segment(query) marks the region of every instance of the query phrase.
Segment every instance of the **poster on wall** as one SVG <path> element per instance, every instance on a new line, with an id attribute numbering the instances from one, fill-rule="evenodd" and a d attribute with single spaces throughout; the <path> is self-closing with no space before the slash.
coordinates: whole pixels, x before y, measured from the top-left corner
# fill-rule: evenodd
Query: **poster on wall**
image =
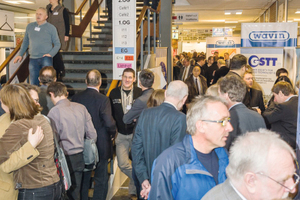
<path id="1" fill-rule="evenodd" d="M 255 81 L 260 84 L 260 85 L 263 89 L 264 96 L 266 100 L 270 99 L 270 98 L 272 94 L 271 90 L 273 86 L 276 79 L 276 73 L 277 69 L 282 68 L 283 60 L 283 48 L 242 48 L 241 50 L 241 54 L 245 55 L 248 59 L 248 64 L 252 67 L 254 75 Z"/>
<path id="2" fill-rule="evenodd" d="M 296 76 L 296 51 L 295 47 L 297 46 L 297 27 L 299 23 L 295 22 L 287 23 L 242 23 L 241 36 L 242 37 L 241 42 L 242 47 L 284 47 L 283 54 L 283 62 L 282 66 L 289 71 L 289 77 L 293 83 L 295 82 Z"/>
<path id="3" fill-rule="evenodd" d="M 228 52 L 230 57 L 231 59 L 235 54 L 239 54 L 240 52 L 241 42 L 241 38 L 239 37 L 232 37 L 228 38 L 222 37 L 207 37 L 206 40 L 206 52 L 207 60 L 209 56 L 213 56 L 214 52 L 217 51 L 219 52 L 219 56 L 224 56 L 224 52 Z"/>
<path id="4" fill-rule="evenodd" d="M 113 0 L 113 41 L 113 79 L 117 80 L 121 80 L 123 70 L 126 68 L 131 68 L 136 70 L 136 38 L 131 36 L 136 35 L 136 1 L 127 1 Z"/>
<path id="5" fill-rule="evenodd" d="M 0 16 L 0 47 L 14 47 L 15 43 L 14 34 L 14 14 L 15 13 L 2 10 L 1 9 Z"/>
<path id="6" fill-rule="evenodd" d="M 160 47 L 156 48 L 156 65 L 154 66 L 158 67 L 162 67 L 161 68 L 162 75 L 166 83 L 167 81 L 167 47 Z M 164 85 L 162 88 L 163 88 L 166 86 Z"/>

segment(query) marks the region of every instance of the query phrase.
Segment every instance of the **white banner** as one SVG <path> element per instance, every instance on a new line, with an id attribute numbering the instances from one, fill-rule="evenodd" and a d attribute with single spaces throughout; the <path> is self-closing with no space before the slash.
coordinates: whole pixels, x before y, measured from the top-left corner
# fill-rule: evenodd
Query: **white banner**
<path id="1" fill-rule="evenodd" d="M 227 38 L 223 37 L 207 37 L 206 40 L 206 53 L 207 59 L 209 56 L 213 56 L 214 52 L 217 51 L 219 52 L 219 56 L 224 56 L 225 51 L 226 52 L 229 53 L 231 59 L 235 54 L 239 54 L 240 52 L 241 42 L 241 38 L 239 37 L 231 37 Z"/>
<path id="2" fill-rule="evenodd" d="M 125 68 L 131 68 L 136 70 L 136 10 L 136 1 L 132 0 L 113 0 L 113 60 L 113 79 L 117 80 L 121 80 L 122 73 Z"/>
<path id="3" fill-rule="evenodd" d="M 269 95 L 271 95 L 271 90 L 273 86 L 276 79 L 276 73 L 277 69 L 282 68 L 283 60 L 283 48 L 242 48 L 240 52 L 248 58 L 248 63 L 252 68 L 253 70 L 255 81 L 260 84 L 263 89 L 263 92 L 267 100 L 268 98 L 269 100 Z"/>
<path id="4" fill-rule="evenodd" d="M 297 30 L 298 22 L 288 23 L 242 23 L 241 36 L 242 37 L 241 42 L 242 47 L 297 47 Z"/>

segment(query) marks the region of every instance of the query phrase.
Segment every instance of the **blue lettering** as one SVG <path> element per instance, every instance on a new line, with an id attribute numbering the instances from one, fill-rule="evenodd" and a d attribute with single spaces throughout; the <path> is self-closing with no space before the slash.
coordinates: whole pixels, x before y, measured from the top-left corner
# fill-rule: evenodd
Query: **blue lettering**
<path id="1" fill-rule="evenodd" d="M 273 38 L 274 34 L 272 33 L 273 34 L 269 34 L 269 38 Z"/>
<path id="2" fill-rule="evenodd" d="M 269 58 L 263 57 L 259 58 L 258 56 L 254 55 L 253 55 L 249 57 L 248 62 L 251 67 L 264 66 L 272 66 L 270 65 L 274 66 L 276 65 L 276 61 L 279 59 L 275 58 Z"/>
<path id="3" fill-rule="evenodd" d="M 260 39 L 261 35 L 262 34 L 253 34 L 255 40 L 256 39 Z"/>
<path id="4" fill-rule="evenodd" d="M 282 37 L 284 39 L 285 38 L 283 33 L 280 33 L 279 36 L 280 40 Z"/>

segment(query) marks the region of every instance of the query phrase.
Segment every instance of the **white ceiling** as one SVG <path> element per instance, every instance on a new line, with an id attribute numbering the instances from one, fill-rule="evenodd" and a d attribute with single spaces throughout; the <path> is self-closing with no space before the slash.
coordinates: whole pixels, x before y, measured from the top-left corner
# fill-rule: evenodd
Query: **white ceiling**
<path id="1" fill-rule="evenodd" d="M 214 27 L 234 27 L 234 34 L 240 34 L 240 27 L 241 23 L 248 22 L 253 22 L 260 16 L 272 5 L 275 0 L 176 0 L 176 3 L 173 8 L 173 13 L 185 13 L 189 12 L 193 13 L 197 12 L 199 15 L 199 22 L 185 22 L 180 25 L 176 26 L 183 33 L 189 35 L 200 35 L 195 30 L 204 29 L 210 29 Z M 15 17 L 27 15 L 28 12 L 34 14 L 34 10 L 40 7 L 44 7 L 49 4 L 49 0 L 36 0 L 36 4 L 32 5 L 19 5 L 16 7 L 7 7 L 3 1 L 4 0 L 0 0 L 0 9 L 9 10 L 16 10 L 20 13 L 15 13 Z M 288 3 L 288 20 L 300 19 L 300 14 L 295 14 L 296 10 L 300 8 L 300 0 L 289 0 Z M 16 27 L 24 28 L 30 20 L 26 19 L 21 19 L 15 18 Z M 243 10 L 242 15 L 224 15 L 224 10 Z M 238 23 L 234 23 L 214 22 L 207 20 L 215 20 L 238 21 Z M 77 8 L 83 0 L 75 0 L 75 7 Z M 285 1 L 283 0 L 279 0 L 279 5 Z M 30 10 L 18 9 L 21 8 L 30 9 Z M 191 32 L 188 30 L 192 30 Z"/>

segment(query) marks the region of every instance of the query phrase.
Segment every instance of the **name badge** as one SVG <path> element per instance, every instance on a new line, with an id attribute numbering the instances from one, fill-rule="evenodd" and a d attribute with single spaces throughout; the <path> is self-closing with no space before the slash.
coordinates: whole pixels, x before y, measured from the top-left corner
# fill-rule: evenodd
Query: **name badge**
<path id="1" fill-rule="evenodd" d="M 119 104 L 120 103 L 121 105 L 121 102 L 122 104 L 121 99 L 114 99 L 112 100 L 113 104 Z"/>
<path id="2" fill-rule="evenodd" d="M 131 105 L 127 105 L 126 108 L 126 110 L 130 110 L 132 106 Z"/>
<path id="3" fill-rule="evenodd" d="M 58 12 L 54 12 L 53 15 L 58 15 Z"/>
<path id="4" fill-rule="evenodd" d="M 35 30 L 36 31 L 40 31 L 40 27 L 35 27 L 34 31 Z"/>

